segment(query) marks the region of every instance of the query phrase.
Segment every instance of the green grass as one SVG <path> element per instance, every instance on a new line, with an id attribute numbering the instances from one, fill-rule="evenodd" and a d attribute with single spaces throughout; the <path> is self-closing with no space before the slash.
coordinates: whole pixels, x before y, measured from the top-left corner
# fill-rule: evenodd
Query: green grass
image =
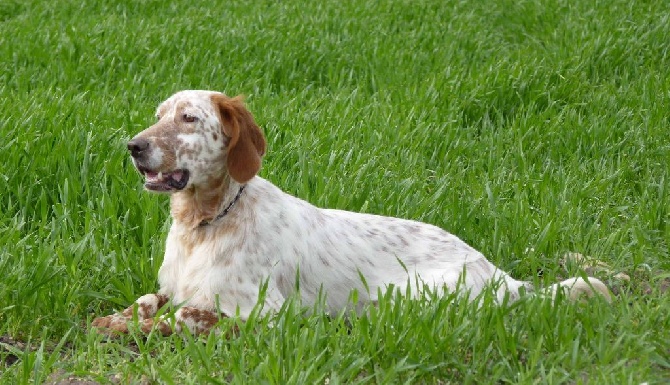
<path id="1" fill-rule="evenodd" d="M 39 383 L 65 375 L 107 383 L 453 383 L 650 384 L 670 381 L 670 297 L 659 281 L 669 272 L 670 208 L 670 112 L 670 3 L 661 1 L 512 0 L 264 1 L 78 1 L 0 0 L 0 308 L 0 383 Z M 507 307 L 493 307 L 487 297 L 479 309 L 452 296 L 423 301 L 391 300 L 392 293 L 364 315 L 327 318 L 317 309 L 311 316 L 292 301 L 278 314 L 247 321 L 236 338 L 132 335 L 110 342 L 86 329 L 92 318 L 126 306 L 143 293 L 155 292 L 168 216 L 166 196 L 145 194 L 125 152 L 125 141 L 153 121 L 154 107 L 173 92 L 191 87 L 247 95 L 247 103 L 267 135 L 269 148 L 261 174 L 286 191 L 321 206 L 411 218 L 435 224 L 461 237 L 515 277 L 547 284 L 579 270 L 565 271 L 558 262 L 564 251 L 579 251 L 632 274 L 633 280 L 611 306 L 599 301 L 577 304 L 528 299 Z M 222 328 L 231 328 L 235 320 L 224 320 Z"/>

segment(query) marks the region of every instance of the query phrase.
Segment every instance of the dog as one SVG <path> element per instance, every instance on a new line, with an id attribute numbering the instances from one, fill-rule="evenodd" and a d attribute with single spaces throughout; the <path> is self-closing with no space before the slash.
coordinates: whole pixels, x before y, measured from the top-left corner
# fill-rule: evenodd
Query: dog
<path id="1" fill-rule="evenodd" d="M 186 90 L 172 95 L 157 108 L 157 122 L 130 140 L 127 145 L 135 167 L 144 178 L 146 190 L 170 194 L 171 225 L 167 238 L 164 259 L 159 272 L 160 292 L 143 296 L 123 312 L 95 319 L 92 325 L 99 329 L 121 333 L 126 332 L 135 312 L 141 331 L 148 332 L 155 328 L 165 335 L 186 329 L 195 334 L 209 332 L 221 317 L 237 315 L 244 321 L 258 303 L 261 286 L 266 285 L 260 312 L 277 311 L 288 297 L 297 294 L 304 305 L 313 305 L 323 293 L 326 311 L 336 313 L 350 306 L 360 310 L 367 304 L 375 304 L 379 293 L 394 287 L 415 296 L 423 295 L 415 288 L 462 290 L 471 300 L 489 288 L 500 304 L 506 296 L 509 301 L 518 300 L 521 291 L 533 291 L 531 283 L 516 280 L 487 260 L 483 255 L 455 236 L 433 225 L 410 220 L 339 210 L 318 208 L 286 193 L 257 174 L 267 147 L 264 136 L 240 97 L 229 97 L 214 91 Z M 545 290 L 552 296 L 563 287 L 568 298 L 599 295 L 610 301 L 609 289 L 596 278 L 572 278 L 551 286 Z M 170 303 L 179 307 L 171 316 L 155 317 L 160 308 Z M 358 290 L 358 303 L 351 304 L 351 290 Z"/>

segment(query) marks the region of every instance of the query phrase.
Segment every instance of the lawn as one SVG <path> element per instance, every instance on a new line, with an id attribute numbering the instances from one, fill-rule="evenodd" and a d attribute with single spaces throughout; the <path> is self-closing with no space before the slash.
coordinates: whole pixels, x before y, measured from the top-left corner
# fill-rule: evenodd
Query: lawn
<path id="1" fill-rule="evenodd" d="M 0 0 L 0 355 L 0 383 L 161 384 L 246 383 L 290 384 L 387 383 L 653 384 L 670 382 L 670 133 L 670 1 L 507 0 L 337 0 L 314 1 Z M 209 89 L 243 95 L 269 141 L 261 175 L 286 191 L 319 206 L 409 218 L 435 224 L 459 236 L 514 276 L 544 286 L 564 277 L 584 274 L 580 266 L 560 263 L 565 252 L 579 252 L 609 265 L 595 273 L 617 292 L 612 305 L 599 300 L 576 303 L 530 296 L 510 306 L 495 307 L 485 295 L 479 308 L 453 294 L 412 301 L 392 292 L 366 313 L 327 317 L 290 300 L 279 313 L 250 319 L 235 336 L 127 336 L 109 340 L 87 328 L 93 318 L 125 307 L 142 294 L 155 292 L 169 218 L 167 197 L 145 193 L 125 149 L 126 140 L 153 122 L 155 105 L 179 89 Z M 221 322 L 224 331 L 239 323 L 230 318 Z M 630 281 L 614 278 L 618 271 L 628 274 Z"/>

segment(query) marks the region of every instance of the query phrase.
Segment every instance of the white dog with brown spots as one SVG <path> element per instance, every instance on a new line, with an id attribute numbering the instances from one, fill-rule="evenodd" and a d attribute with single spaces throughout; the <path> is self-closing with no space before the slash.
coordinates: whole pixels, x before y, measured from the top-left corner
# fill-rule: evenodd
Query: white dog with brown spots
<path id="1" fill-rule="evenodd" d="M 419 295 L 417 287 L 454 290 L 458 287 L 472 299 L 488 287 L 500 301 L 507 295 L 512 300 L 519 298 L 519 289 L 533 290 L 530 283 L 516 280 L 492 264 L 480 253 L 455 236 L 433 225 L 403 219 L 320 208 L 285 193 L 268 181 L 257 176 L 266 147 L 264 136 L 239 97 L 230 98 L 218 92 L 189 90 L 176 93 L 159 106 L 156 123 L 133 138 L 127 145 L 135 166 L 144 177 L 146 190 L 170 193 L 172 222 L 167 239 L 164 260 L 159 272 L 160 292 L 141 296 L 135 303 L 141 329 L 146 332 L 156 326 L 164 335 L 187 327 L 192 333 L 202 333 L 213 327 L 221 316 L 239 315 L 245 321 L 258 301 L 261 284 L 267 283 L 262 312 L 278 310 L 287 297 L 298 294 L 304 305 L 312 305 L 323 292 L 327 311 L 335 313 L 348 306 L 352 290 L 358 290 L 358 307 L 376 302 L 378 292 L 393 287 Z M 608 288 L 598 279 L 572 278 L 552 286 L 547 291 L 551 296 L 564 287 L 569 298 L 599 294 L 610 300 Z M 132 305 L 123 312 L 94 320 L 93 327 L 124 333 L 134 310 Z M 180 307 L 171 317 L 154 318 L 158 310 L 168 302 Z"/>

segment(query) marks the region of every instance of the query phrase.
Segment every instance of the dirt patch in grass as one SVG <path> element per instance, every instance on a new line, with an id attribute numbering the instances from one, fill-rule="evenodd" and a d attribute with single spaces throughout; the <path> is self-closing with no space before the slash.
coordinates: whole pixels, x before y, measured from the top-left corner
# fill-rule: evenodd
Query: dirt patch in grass
<path id="1" fill-rule="evenodd" d="M 48 377 L 44 384 L 47 385 L 101 385 L 98 382 L 88 379 L 83 378 L 68 374 L 63 370 L 57 370 Z"/>
<path id="2" fill-rule="evenodd" d="M 17 351 L 25 351 L 26 347 L 25 343 L 18 341 L 9 336 L 0 336 L 0 358 L 2 363 L 5 367 L 10 366 L 17 362 L 19 360 L 19 356 L 16 355 Z"/>

